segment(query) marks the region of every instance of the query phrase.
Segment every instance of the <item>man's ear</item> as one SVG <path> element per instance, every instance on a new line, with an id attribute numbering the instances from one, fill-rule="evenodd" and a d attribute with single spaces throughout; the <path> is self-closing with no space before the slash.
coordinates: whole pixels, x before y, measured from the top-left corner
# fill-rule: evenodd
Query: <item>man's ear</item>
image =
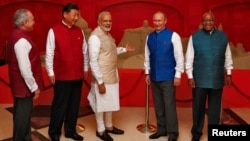
<path id="1" fill-rule="evenodd" d="M 65 13 L 64 11 L 63 16 L 64 20 L 67 15 L 66 11 Z"/>

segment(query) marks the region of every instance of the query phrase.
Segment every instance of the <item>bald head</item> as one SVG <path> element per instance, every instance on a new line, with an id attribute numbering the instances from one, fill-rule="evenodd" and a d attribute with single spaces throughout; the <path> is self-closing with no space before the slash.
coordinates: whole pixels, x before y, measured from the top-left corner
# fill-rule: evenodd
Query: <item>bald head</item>
<path id="1" fill-rule="evenodd" d="M 215 29 L 215 19 L 214 14 L 210 11 L 205 13 L 202 15 L 202 23 L 203 29 L 209 32 Z"/>
<path id="2" fill-rule="evenodd" d="M 202 16 L 202 20 L 206 19 L 206 17 L 210 17 L 211 20 L 212 18 L 215 22 L 215 17 L 213 13 L 210 11 L 209 12 L 205 12 Z"/>
<path id="3" fill-rule="evenodd" d="M 166 14 L 160 11 L 156 12 L 153 16 L 153 21 L 154 29 L 157 31 L 159 31 L 163 29 L 163 27 L 164 29 L 167 22 L 166 15 Z"/>
<path id="4" fill-rule="evenodd" d="M 161 11 L 157 11 L 159 12 L 155 12 L 153 16 L 153 17 L 156 16 L 162 16 L 164 19 L 165 21 L 167 19 L 166 14 Z"/>

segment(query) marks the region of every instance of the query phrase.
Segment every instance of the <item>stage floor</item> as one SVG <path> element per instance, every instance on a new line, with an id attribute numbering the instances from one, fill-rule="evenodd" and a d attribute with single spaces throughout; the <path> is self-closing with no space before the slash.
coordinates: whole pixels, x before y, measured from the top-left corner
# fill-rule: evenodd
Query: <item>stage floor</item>
<path id="1" fill-rule="evenodd" d="M 111 135 L 115 141 L 150 141 L 149 136 L 151 132 L 144 133 L 137 130 L 137 126 L 141 124 L 145 124 L 145 108 L 141 107 L 121 107 L 121 111 L 114 112 L 113 116 L 113 120 L 114 126 L 125 130 L 125 135 Z M 50 107 L 49 105 L 35 105 L 32 120 L 32 137 L 34 141 L 49 141 L 48 132 L 49 115 L 48 115 Z M 79 113 L 78 124 L 85 126 L 85 131 L 79 132 L 80 135 L 84 136 L 86 141 L 102 141 L 95 136 L 96 128 L 95 118 L 90 108 L 88 107 L 81 107 Z M 11 109 L 13 105 L 11 104 L 0 104 L 0 114 L 1 112 L 0 121 L 0 141 L 11 141 L 13 121 L 12 123 L 12 114 Z M 250 124 L 250 108 L 231 108 L 229 109 L 223 109 L 223 116 L 222 120 L 224 124 Z M 191 115 L 191 108 L 179 108 L 177 109 L 179 121 L 179 136 L 178 141 L 191 141 L 191 136 L 190 131 L 192 118 Z M 154 108 L 150 107 L 149 110 L 149 124 L 155 125 L 156 123 L 154 112 Z M 207 130 L 208 129 L 204 128 L 204 134 L 201 139 L 201 141 L 207 141 Z M 154 139 L 154 141 L 167 141 L 168 136 L 164 137 L 160 137 L 159 139 Z M 72 141 L 69 139 L 65 138 L 62 132 L 61 141 Z M 204 124 L 207 125 L 207 119 Z"/>

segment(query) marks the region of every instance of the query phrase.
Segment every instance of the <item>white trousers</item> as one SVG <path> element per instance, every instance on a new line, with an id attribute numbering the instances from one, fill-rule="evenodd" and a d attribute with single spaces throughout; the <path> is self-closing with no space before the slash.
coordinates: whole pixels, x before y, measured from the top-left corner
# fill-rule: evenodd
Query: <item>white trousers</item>
<path id="1" fill-rule="evenodd" d="M 106 128 L 105 127 L 109 128 L 113 126 L 112 121 L 112 112 L 97 112 L 96 114 L 95 112 L 97 127 L 97 132 L 104 132 Z"/>

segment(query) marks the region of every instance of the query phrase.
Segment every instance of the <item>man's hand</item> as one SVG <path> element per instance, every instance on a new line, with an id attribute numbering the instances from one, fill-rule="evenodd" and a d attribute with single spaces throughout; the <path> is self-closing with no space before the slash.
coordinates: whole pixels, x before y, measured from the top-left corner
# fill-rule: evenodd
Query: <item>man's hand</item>
<path id="1" fill-rule="evenodd" d="M 38 89 L 36 90 L 35 90 L 33 99 L 35 100 L 36 99 L 40 96 L 40 90 Z"/>
<path id="2" fill-rule="evenodd" d="M 232 85 L 232 80 L 231 75 L 227 75 L 225 79 L 225 85 L 229 87 Z"/>
<path id="3" fill-rule="evenodd" d="M 149 75 L 146 75 L 145 77 L 145 81 L 148 86 L 149 84 L 150 86 L 151 82 Z"/>
<path id="4" fill-rule="evenodd" d="M 106 89 L 104 83 L 98 85 L 100 95 L 101 94 L 105 94 L 106 93 Z"/>
<path id="5" fill-rule="evenodd" d="M 136 49 L 134 48 L 133 47 L 128 44 L 130 43 L 127 43 L 125 47 L 127 52 L 132 51 L 133 51 Z"/>
<path id="6" fill-rule="evenodd" d="M 49 76 L 49 81 L 52 82 L 50 83 L 54 85 L 55 83 L 55 76 L 53 75 L 54 76 Z"/>
<path id="7" fill-rule="evenodd" d="M 88 77 L 88 71 L 84 71 L 84 79 L 85 81 Z"/>
<path id="8" fill-rule="evenodd" d="M 176 78 L 175 76 L 174 81 L 174 86 L 179 86 L 181 83 L 181 78 Z"/>
<path id="9" fill-rule="evenodd" d="M 188 84 L 191 88 L 195 88 L 195 83 L 194 79 L 188 79 Z"/>

